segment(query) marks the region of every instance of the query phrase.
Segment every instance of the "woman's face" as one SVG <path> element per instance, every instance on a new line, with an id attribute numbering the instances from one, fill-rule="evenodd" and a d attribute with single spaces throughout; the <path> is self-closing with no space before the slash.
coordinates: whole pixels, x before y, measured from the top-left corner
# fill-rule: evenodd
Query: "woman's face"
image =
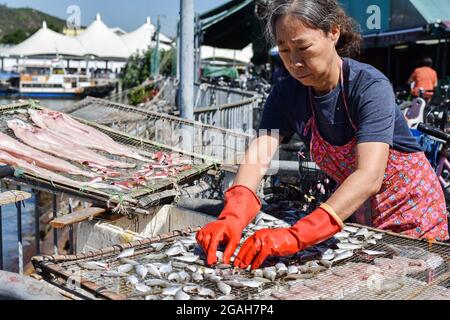
<path id="1" fill-rule="evenodd" d="M 339 37 L 339 28 L 336 28 L 327 35 L 321 30 L 308 27 L 302 21 L 295 17 L 288 15 L 277 19 L 275 27 L 276 29 L 276 37 L 279 49 L 281 59 L 292 76 L 306 86 L 318 87 L 327 80 L 331 67 L 337 56 L 335 45 Z"/>

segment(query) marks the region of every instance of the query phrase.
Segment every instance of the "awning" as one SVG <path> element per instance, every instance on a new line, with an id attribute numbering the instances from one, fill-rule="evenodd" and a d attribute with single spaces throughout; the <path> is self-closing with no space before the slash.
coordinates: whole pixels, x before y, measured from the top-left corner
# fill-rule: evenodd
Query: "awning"
<path id="1" fill-rule="evenodd" d="M 200 18 L 202 24 L 203 38 L 203 44 L 206 45 L 218 48 L 223 48 L 239 50 L 245 48 L 248 44 L 252 43 L 252 25 L 254 17 L 255 4 L 254 0 L 233 0 L 217 8 L 207 12 L 201 15 Z"/>
<path id="2" fill-rule="evenodd" d="M 410 1 L 421 15 L 425 19 L 428 24 L 438 23 L 445 20 L 449 19 L 450 15 L 450 0 L 410 0 Z"/>
<path id="3" fill-rule="evenodd" d="M 428 33 L 425 27 L 419 27 L 415 28 L 407 29 L 378 33 L 364 35 L 364 46 L 369 48 L 372 47 L 379 47 L 392 45 L 404 43 L 409 42 L 414 42 L 426 38 Z"/>

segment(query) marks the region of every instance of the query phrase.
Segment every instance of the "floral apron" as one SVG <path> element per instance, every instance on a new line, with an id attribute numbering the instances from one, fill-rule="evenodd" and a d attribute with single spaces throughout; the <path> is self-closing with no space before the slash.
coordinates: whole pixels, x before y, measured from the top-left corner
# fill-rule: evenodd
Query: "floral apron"
<path id="1" fill-rule="evenodd" d="M 407 153 L 390 149 L 388 162 L 381 189 L 376 195 L 370 198 L 370 206 L 371 210 L 369 219 L 365 219 L 365 223 L 380 229 L 401 233 L 414 237 L 431 239 L 442 241 L 449 239 L 446 204 L 442 188 L 435 172 L 423 152 Z M 322 170 L 340 184 L 356 170 L 357 164 L 355 149 L 357 142 L 355 136 L 350 142 L 343 146 L 335 146 L 327 142 L 318 131 L 311 88 L 309 88 L 310 105 L 313 117 L 309 120 L 306 130 L 311 127 L 312 135 L 310 148 L 313 159 Z M 351 124 L 356 133 L 357 128 L 351 119 L 341 66 L 340 83 L 345 107 Z M 360 209 L 356 220 L 361 221 L 361 215 L 365 214 Z"/>

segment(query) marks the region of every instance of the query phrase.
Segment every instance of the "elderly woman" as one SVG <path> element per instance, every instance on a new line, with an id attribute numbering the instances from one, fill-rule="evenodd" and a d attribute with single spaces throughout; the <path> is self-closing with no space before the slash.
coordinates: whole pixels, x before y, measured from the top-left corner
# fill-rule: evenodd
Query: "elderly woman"
<path id="1" fill-rule="evenodd" d="M 438 178 L 411 133 L 395 101 L 393 89 L 388 79 L 374 67 L 347 58 L 358 52 L 361 40 L 353 22 L 335 0 L 273 0 L 269 4 L 268 33 L 278 45 L 281 59 L 291 75 L 274 87 L 266 104 L 260 128 L 267 130 L 252 143 L 240 168 L 233 185 L 225 194 L 225 206 L 218 219 L 202 228 L 197 235 L 197 241 L 207 253 L 207 264 L 216 264 L 216 251 L 219 244 L 225 244 L 224 260 L 227 264 L 240 242 L 242 231 L 255 217 L 262 206 L 255 193 L 280 143 L 285 143 L 297 132 L 310 147 L 311 155 L 318 166 L 340 184 L 332 196 L 311 213 L 290 228 L 259 230 L 244 243 L 234 261 L 234 266 L 258 268 L 268 256 L 281 256 L 290 255 L 328 239 L 343 229 L 343 222 L 355 213 L 369 199 L 371 208 L 369 224 L 377 228 L 404 234 L 418 238 L 429 238 L 443 241 L 449 238 L 445 199 Z M 279 129 L 279 136 L 273 133 Z M 270 150 L 265 153 L 258 150 Z"/>

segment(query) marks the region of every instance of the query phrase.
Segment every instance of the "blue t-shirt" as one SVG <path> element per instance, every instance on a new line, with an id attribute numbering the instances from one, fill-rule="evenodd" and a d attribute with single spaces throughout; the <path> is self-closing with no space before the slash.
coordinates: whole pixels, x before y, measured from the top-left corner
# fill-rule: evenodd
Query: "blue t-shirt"
<path id="1" fill-rule="evenodd" d="M 357 143 L 374 142 L 381 142 L 386 143 L 396 150 L 410 153 L 422 151 L 416 139 L 412 135 L 405 119 L 395 101 L 395 96 L 391 83 L 380 71 L 369 65 L 344 57 L 344 68 L 347 72 L 348 84 L 346 85 L 351 119 L 357 127 L 357 132 L 353 129 L 343 102 L 343 97 L 340 84 L 328 94 L 319 97 L 313 96 L 316 118 L 318 129 L 323 138 L 333 145 L 342 146 L 348 143 L 356 136 Z M 288 76 L 274 87 L 265 104 L 260 129 L 277 129 L 284 138 L 283 143 L 288 142 L 296 132 L 305 143 L 309 144 L 311 137 L 310 131 L 304 136 L 304 129 L 308 121 L 312 117 L 312 113 L 308 95 L 308 88 L 292 77 Z"/>

